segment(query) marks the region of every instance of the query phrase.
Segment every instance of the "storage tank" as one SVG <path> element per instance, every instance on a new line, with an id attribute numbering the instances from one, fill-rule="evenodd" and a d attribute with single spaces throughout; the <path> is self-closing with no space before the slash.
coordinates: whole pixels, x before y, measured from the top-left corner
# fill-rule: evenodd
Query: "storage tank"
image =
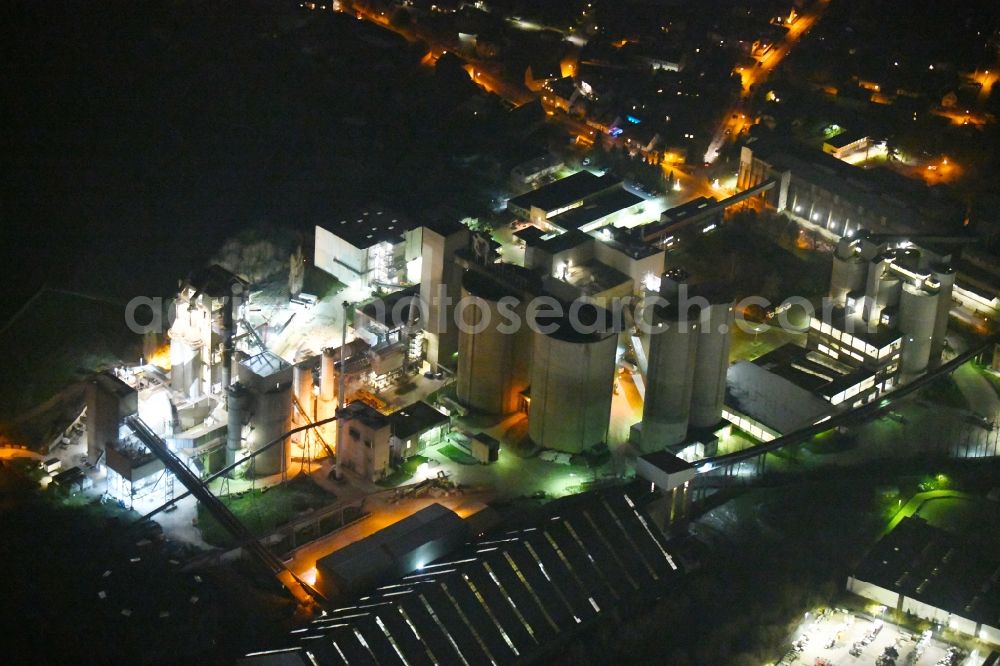
<path id="1" fill-rule="evenodd" d="M 618 335 L 613 329 L 608 312 L 591 305 L 586 312 L 581 312 L 581 319 L 607 322 L 603 331 L 589 333 L 575 330 L 568 321 L 551 322 L 557 327 L 551 333 L 533 332 L 533 344 L 529 417 L 529 435 L 533 442 L 541 447 L 572 453 L 578 453 L 607 440 L 614 383 Z"/>
<path id="2" fill-rule="evenodd" d="M 229 465 L 235 462 L 238 454 L 242 447 L 242 431 L 249 414 L 252 395 L 244 386 L 237 382 L 227 388 L 227 431 L 226 464 Z"/>
<path id="3" fill-rule="evenodd" d="M 171 374 L 170 379 L 171 387 L 190 399 L 198 399 L 201 394 L 201 380 L 202 370 L 201 343 L 171 333 L 170 346 Z"/>
<path id="4" fill-rule="evenodd" d="M 311 403 L 314 382 L 313 375 L 313 368 L 315 364 L 315 358 L 309 358 L 293 366 L 293 384 L 295 397 L 301 402 L 304 407 Z"/>
<path id="5" fill-rule="evenodd" d="M 901 286 L 900 279 L 890 273 L 886 273 L 879 279 L 876 292 L 875 305 L 871 313 L 872 317 L 877 320 L 885 308 L 898 306 L 900 298 Z"/>
<path id="6" fill-rule="evenodd" d="M 848 293 L 864 289 L 867 275 L 867 263 L 859 257 L 852 255 L 845 258 L 835 254 L 833 260 L 831 279 L 830 297 L 836 305 L 844 305 Z"/>
<path id="7" fill-rule="evenodd" d="M 277 383 L 265 390 L 256 392 L 254 413 L 251 419 L 252 431 L 248 438 L 251 451 L 257 451 L 273 440 L 288 432 L 291 428 L 291 408 L 292 382 Z M 286 439 L 254 457 L 254 476 L 268 476 L 282 472 L 287 467 L 288 440 Z"/>
<path id="8" fill-rule="evenodd" d="M 943 265 L 937 265 L 933 267 L 932 277 L 939 282 L 937 310 L 930 354 L 930 364 L 934 367 L 940 364 L 942 354 L 944 346 L 953 298 L 953 291 L 955 280 L 955 272 L 951 266 Z"/>
<path id="9" fill-rule="evenodd" d="M 926 370 L 929 360 L 934 329 L 937 316 L 938 296 L 937 292 L 928 292 L 922 287 L 907 282 L 902 288 L 899 311 L 899 328 L 902 333 L 901 370 L 904 375 L 912 375 Z"/>
<path id="10" fill-rule="evenodd" d="M 650 338 L 650 348 L 643 414 L 639 446 L 643 453 L 655 452 L 681 442 L 686 438 L 689 423 L 698 345 L 701 340 L 699 321 L 680 322 L 676 308 L 663 306 L 654 308 Z M 711 374 L 706 355 L 706 375 Z"/>
<path id="11" fill-rule="evenodd" d="M 526 322 L 526 292 L 518 287 L 517 278 L 524 280 L 526 284 L 533 284 L 538 280 L 536 276 L 518 267 L 506 267 L 502 274 L 494 275 L 471 270 L 466 272 L 462 280 L 461 303 L 457 310 L 461 315 L 464 324 L 459 327 L 456 393 L 459 402 L 473 409 L 496 416 L 517 411 L 521 393 L 529 386 L 533 344 L 532 331 Z M 517 326 L 510 325 L 512 311 L 521 323 Z"/>
<path id="12" fill-rule="evenodd" d="M 720 422 L 724 403 L 731 337 L 731 330 L 734 320 L 733 302 L 729 295 L 721 291 L 703 292 L 711 305 L 701 311 L 692 388 L 689 425 L 694 428 L 712 428 Z"/>

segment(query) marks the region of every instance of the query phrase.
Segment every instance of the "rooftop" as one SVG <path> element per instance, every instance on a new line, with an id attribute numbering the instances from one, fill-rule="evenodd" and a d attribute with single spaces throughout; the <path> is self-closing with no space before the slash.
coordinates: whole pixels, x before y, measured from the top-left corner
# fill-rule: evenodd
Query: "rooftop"
<path id="1" fill-rule="evenodd" d="M 849 314 L 843 306 L 832 307 L 830 325 L 841 331 L 845 331 L 869 344 L 881 349 L 901 338 L 901 333 L 896 329 L 881 324 L 871 327 L 858 315 Z"/>
<path id="2" fill-rule="evenodd" d="M 360 400 L 355 400 L 344 407 L 341 413 L 344 420 L 357 420 L 373 430 L 378 430 L 386 426 L 390 423 L 387 417 L 366 403 Z"/>
<path id="3" fill-rule="evenodd" d="M 840 362 L 821 352 L 804 348 L 794 344 L 785 344 L 754 360 L 754 363 L 810 392 L 823 396 L 828 399 L 872 376 L 874 372 L 863 367 L 855 368 Z"/>
<path id="4" fill-rule="evenodd" d="M 549 218 L 548 222 L 564 230 L 572 230 L 580 228 L 643 202 L 643 198 L 636 195 L 622 188 L 617 188 L 592 198 L 583 205 Z"/>
<path id="5" fill-rule="evenodd" d="M 587 295 L 592 296 L 607 291 L 632 280 L 629 276 L 595 259 L 582 264 L 576 264 L 566 269 L 566 275 L 563 281 L 574 286 Z"/>
<path id="6" fill-rule="evenodd" d="M 584 170 L 577 173 L 511 199 L 508 204 L 527 210 L 536 207 L 545 211 L 555 210 L 593 196 L 611 188 L 620 187 L 622 181 L 609 173 L 599 177 L 588 171 Z"/>
<path id="7" fill-rule="evenodd" d="M 383 242 L 394 244 L 402 242 L 404 232 L 414 228 L 414 224 L 398 215 L 380 207 L 374 206 L 344 216 L 324 225 L 323 228 L 358 249 L 366 249 Z"/>
<path id="8" fill-rule="evenodd" d="M 449 422 L 449 417 L 440 412 L 424 401 L 419 401 L 393 413 L 388 417 L 392 427 L 393 433 L 396 437 L 404 440 L 422 434 L 435 427 Z"/>
<path id="9" fill-rule="evenodd" d="M 727 374 L 726 405 L 781 434 L 786 434 L 811 425 L 832 414 L 834 410 L 833 405 L 783 377 L 751 362 L 741 361 L 729 367 Z"/>
<path id="10" fill-rule="evenodd" d="M 290 367 L 288 363 L 272 352 L 268 351 L 264 351 L 244 359 L 240 364 L 259 377 L 266 378 L 285 370 Z"/>
<path id="11" fill-rule="evenodd" d="M 982 543 L 975 533 L 960 535 L 932 526 L 920 516 L 912 516 L 904 519 L 887 535 L 877 542 L 853 574 L 855 578 L 907 596 L 972 621 L 1000 628 L 1000 556 Z"/>
<path id="12" fill-rule="evenodd" d="M 610 616 L 621 605 L 652 601 L 671 591 L 681 575 L 670 545 L 645 511 L 646 484 L 567 498 L 549 503 L 529 525 L 482 538 L 341 608 L 332 609 L 289 636 L 283 645 L 304 663 L 403 663 L 493 663 L 502 665 L 543 661 L 549 651 Z M 244 659 L 245 664 L 266 664 L 273 651 Z"/>
<path id="13" fill-rule="evenodd" d="M 538 239 L 534 241 L 524 238 L 527 245 L 537 248 L 551 255 L 571 249 L 583 244 L 593 242 L 593 237 L 579 230 L 573 229 L 564 233 L 553 236 L 550 238 L 544 238 L 533 234 L 532 237 Z"/>
<path id="14" fill-rule="evenodd" d="M 463 520 L 454 512 L 440 504 L 434 503 L 401 520 L 390 525 L 359 541 L 354 542 L 318 560 L 317 567 L 322 575 L 333 576 L 339 585 L 351 589 L 376 584 L 384 579 L 404 574 L 422 566 L 422 562 L 410 559 L 413 553 L 427 543 L 452 533 L 465 531 Z"/>
<path id="15" fill-rule="evenodd" d="M 523 298 L 526 293 L 537 293 L 541 291 L 541 284 L 539 276 L 527 269 L 511 264 L 497 264 L 488 266 L 483 270 L 467 270 L 462 277 L 462 287 L 471 294 L 493 301 L 499 301 L 502 297 L 511 296 L 517 298 Z"/>

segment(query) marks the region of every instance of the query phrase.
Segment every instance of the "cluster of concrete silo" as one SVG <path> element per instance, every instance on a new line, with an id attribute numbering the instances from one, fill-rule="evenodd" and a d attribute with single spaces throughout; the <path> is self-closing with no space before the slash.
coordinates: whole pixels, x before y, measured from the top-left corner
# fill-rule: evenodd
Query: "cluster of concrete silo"
<path id="1" fill-rule="evenodd" d="M 619 326 L 604 309 L 588 303 L 564 304 L 563 316 L 546 317 L 531 326 L 528 321 L 530 299 L 543 293 L 539 276 L 521 267 L 505 266 L 473 266 L 463 275 L 462 288 L 463 303 L 457 308 L 462 324 L 459 329 L 456 393 L 459 402 L 478 411 L 494 415 L 512 413 L 527 401 L 530 440 L 544 448 L 577 453 L 607 440 L 613 392 Z"/>
<path id="2" fill-rule="evenodd" d="M 940 362 L 946 334 L 955 278 L 953 269 L 939 257 L 904 242 L 899 242 L 862 231 L 852 237 L 841 239 L 834 254 L 830 293 L 831 300 L 871 326 L 893 326 L 902 334 L 901 371 L 904 376 L 917 374 Z"/>
<path id="3" fill-rule="evenodd" d="M 651 452 L 682 443 L 687 438 L 689 429 L 710 430 L 722 420 L 732 327 L 734 319 L 732 295 L 726 290 L 708 285 L 688 286 L 686 274 L 680 271 L 666 273 L 662 281 L 661 294 L 668 303 L 651 308 L 644 316 L 645 325 L 649 327 L 649 355 L 642 422 L 632 429 L 631 438 L 643 452 Z"/>

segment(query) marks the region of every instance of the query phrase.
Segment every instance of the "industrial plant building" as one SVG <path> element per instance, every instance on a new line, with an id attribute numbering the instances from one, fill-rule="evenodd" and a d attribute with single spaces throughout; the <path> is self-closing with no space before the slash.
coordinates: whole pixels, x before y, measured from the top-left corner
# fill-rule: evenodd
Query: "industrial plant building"
<path id="1" fill-rule="evenodd" d="M 369 481 L 378 481 L 388 476 L 392 468 L 409 458 L 423 452 L 427 446 L 439 444 L 448 431 L 450 422 L 448 417 L 425 402 L 420 401 L 386 415 L 359 399 L 350 403 L 338 413 L 339 419 L 337 448 L 339 464 L 342 470 L 348 470 Z"/>
<path id="2" fill-rule="evenodd" d="M 993 644 L 1000 644 L 1000 559 L 992 549 L 992 535 L 974 534 L 959 535 L 934 527 L 918 515 L 904 519 L 875 545 L 847 581 L 849 591 L 901 612 L 906 613 Z M 994 552 L 994 557 L 983 556 L 989 552 Z"/>
<path id="3" fill-rule="evenodd" d="M 567 318 L 546 322 L 555 325 L 551 332 L 534 331 L 533 336 L 530 395 L 528 414 L 530 439 L 540 447 L 573 453 L 579 453 L 607 441 L 616 364 L 619 331 L 608 312 L 602 308 L 586 305 L 580 309 L 579 320 L 596 330 L 590 334 L 576 329 Z"/>
<path id="4" fill-rule="evenodd" d="M 507 211 L 547 231 L 566 232 L 572 230 L 587 232 L 614 224 L 618 217 L 635 212 L 645 202 L 642 198 L 625 190 L 621 180 L 609 174 L 597 176 L 588 171 L 582 171 L 511 199 L 507 202 Z"/>
<path id="5" fill-rule="evenodd" d="M 343 217 L 327 226 L 315 226 L 315 265 L 348 286 L 364 290 L 379 288 L 395 288 L 420 282 L 422 228 L 401 217 L 380 207 L 373 207 Z"/>
<path id="6" fill-rule="evenodd" d="M 388 526 L 361 540 L 350 544 L 318 560 L 316 584 L 326 597 L 332 599 L 345 599 L 420 569 L 463 545 L 468 537 L 468 526 L 456 513 L 440 504 L 434 503 L 399 521 Z"/>
<path id="7" fill-rule="evenodd" d="M 348 547 L 345 556 L 321 563 L 318 582 L 327 570 L 348 572 L 341 577 L 352 580 L 368 580 L 373 561 L 381 571 L 400 571 L 396 579 L 312 621 L 308 626 L 291 634 L 283 647 L 246 655 L 240 663 L 249 665 L 274 663 L 291 664 L 405 663 L 514 664 L 543 660 L 577 632 L 593 627 L 622 605 L 653 601 L 675 587 L 682 572 L 663 535 L 647 511 L 650 495 L 634 487 L 561 499 L 548 505 L 543 516 L 534 524 L 477 539 L 432 560 L 423 560 L 422 547 L 430 555 L 451 542 L 458 530 L 447 510 L 434 508 L 427 523 L 421 511 L 385 538 Z"/>
<path id="8" fill-rule="evenodd" d="M 811 316 L 805 349 L 789 343 L 751 362 L 739 362 L 730 369 L 727 379 L 726 419 L 758 439 L 768 440 L 820 421 L 838 411 L 872 402 L 902 382 L 909 381 L 941 362 L 953 299 L 954 273 L 944 257 L 892 235 L 881 235 L 860 230 L 840 240 L 834 253 L 829 297 L 822 308 Z"/>
<path id="9" fill-rule="evenodd" d="M 643 420 L 632 427 L 630 438 L 645 454 L 682 444 L 687 440 L 690 430 L 709 431 L 722 420 L 732 325 L 734 320 L 732 293 L 718 286 L 707 284 L 691 284 L 688 273 L 680 269 L 673 269 L 662 276 L 659 294 L 666 300 L 642 313 L 648 332 L 632 339 L 645 380 Z M 684 303 L 690 303 L 692 307 L 685 309 Z"/>
<path id="10" fill-rule="evenodd" d="M 743 147 L 741 151 L 737 185 L 739 191 L 749 190 L 770 182 L 771 186 L 759 195 L 768 206 L 819 227 L 837 237 L 846 237 L 863 228 L 882 233 L 939 233 L 945 230 L 960 232 L 965 210 L 959 201 L 933 193 L 924 185 L 885 169 L 861 170 L 821 151 L 811 151 L 788 142 L 757 140 Z"/>

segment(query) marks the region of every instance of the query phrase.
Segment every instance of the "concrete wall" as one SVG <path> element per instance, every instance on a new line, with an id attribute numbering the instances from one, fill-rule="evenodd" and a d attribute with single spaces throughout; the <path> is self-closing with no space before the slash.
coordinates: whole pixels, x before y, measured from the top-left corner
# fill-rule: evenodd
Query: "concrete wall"
<path id="1" fill-rule="evenodd" d="M 726 375 L 729 365 L 729 354 L 731 339 L 731 330 L 734 320 L 733 306 L 729 303 L 711 305 L 702 311 L 692 386 L 690 414 L 690 426 L 696 428 L 710 428 L 721 422 L 726 388 Z"/>
<path id="2" fill-rule="evenodd" d="M 257 451 L 291 429 L 292 389 L 291 381 L 287 381 L 265 391 L 255 391 L 253 414 L 251 418 L 251 431 L 248 437 L 248 442 L 252 451 Z M 256 476 L 267 476 L 279 473 L 287 469 L 289 452 L 288 439 L 275 445 L 255 457 L 253 470 Z"/>
<path id="3" fill-rule="evenodd" d="M 378 429 L 374 429 L 357 419 L 338 422 L 338 428 L 343 430 L 338 433 L 338 456 L 340 464 L 347 469 L 370 481 L 378 481 L 388 473 L 390 457 L 390 428 L 387 423 Z M 352 430 L 357 433 L 358 437 L 353 437 Z"/>
<path id="4" fill-rule="evenodd" d="M 693 323 L 683 329 L 674 321 L 662 321 L 662 328 L 654 328 L 651 335 L 640 447 L 643 452 L 659 451 L 668 446 L 680 443 L 685 439 L 689 423 L 691 401 L 698 346 L 700 337 L 698 325 Z"/>
<path id="5" fill-rule="evenodd" d="M 898 609 L 901 601 L 899 594 L 874 584 L 864 581 L 859 580 L 853 577 L 849 577 L 847 581 L 847 590 L 855 594 L 867 598 L 893 609 Z"/>
<path id="6" fill-rule="evenodd" d="M 523 322 L 516 332 L 502 332 L 498 329 L 507 321 L 498 308 L 498 302 L 474 295 L 464 289 L 460 294 L 467 304 L 461 314 L 465 323 L 458 339 L 458 365 L 456 377 L 456 394 L 459 401 L 467 407 L 493 415 L 507 414 L 517 410 L 520 393 L 529 385 L 532 350 L 532 330 Z M 514 309 L 521 321 L 525 322 L 525 305 L 520 300 Z"/>
<path id="7" fill-rule="evenodd" d="M 937 314 L 937 293 L 932 294 L 910 284 L 904 284 L 900 300 L 898 327 L 902 333 L 901 373 L 911 375 L 926 370 L 930 358 L 931 346 Z"/>
<path id="8" fill-rule="evenodd" d="M 996 645 L 1000 645 L 1000 628 L 984 624 L 980 626 L 978 636 L 982 640 Z"/>
<path id="9" fill-rule="evenodd" d="M 924 619 L 947 626 L 950 614 L 944 610 L 909 597 L 903 597 L 902 604 L 902 610 L 918 617 Z"/>
<path id="10" fill-rule="evenodd" d="M 345 284 L 351 285 L 364 278 L 368 270 L 367 259 L 368 255 L 367 250 L 359 249 L 335 235 L 334 233 L 317 225 L 315 231 L 315 247 L 314 264 L 319 268 L 332 275 Z"/>
<path id="11" fill-rule="evenodd" d="M 529 410 L 529 435 L 536 444 L 545 448 L 577 453 L 606 440 L 610 419 L 617 341 L 617 336 L 611 335 L 601 340 L 583 343 L 568 341 L 536 332 L 534 338 L 531 379 L 531 400 Z"/>
<path id="12" fill-rule="evenodd" d="M 427 306 L 427 320 L 424 324 L 428 342 L 426 357 L 433 369 L 440 364 L 454 368 L 453 354 L 458 351 L 458 332 L 452 317 L 452 308 L 442 305 L 446 296 L 454 303 L 460 298 L 462 269 L 453 261 L 455 252 L 469 245 L 469 231 L 465 229 L 446 237 L 427 227 L 422 234 L 422 268 L 420 297 Z"/>

